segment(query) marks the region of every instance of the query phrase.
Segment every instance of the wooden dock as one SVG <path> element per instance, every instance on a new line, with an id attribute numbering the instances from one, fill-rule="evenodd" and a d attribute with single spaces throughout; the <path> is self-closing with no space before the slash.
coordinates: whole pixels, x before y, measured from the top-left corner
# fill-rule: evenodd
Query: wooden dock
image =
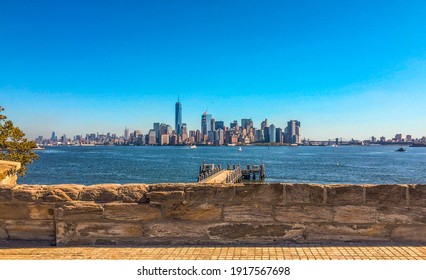
<path id="1" fill-rule="evenodd" d="M 264 165 L 247 165 L 247 169 L 243 170 L 240 165 L 232 165 L 232 170 L 230 165 L 227 166 L 227 169 L 222 169 L 221 165 L 217 165 L 217 167 L 213 164 L 202 164 L 199 169 L 198 182 L 201 183 L 237 183 L 243 180 L 249 180 L 251 179 L 256 180 L 256 175 L 262 181 L 265 177 L 265 170 Z"/>

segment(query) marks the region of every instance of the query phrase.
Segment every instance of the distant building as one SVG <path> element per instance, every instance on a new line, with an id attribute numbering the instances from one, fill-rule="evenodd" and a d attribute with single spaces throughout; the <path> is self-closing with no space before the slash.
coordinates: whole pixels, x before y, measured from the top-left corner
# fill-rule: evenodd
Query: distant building
<path id="1" fill-rule="evenodd" d="M 241 125 L 242 129 L 246 129 L 247 131 L 251 128 L 253 127 L 253 121 L 250 119 L 241 119 Z"/>
<path id="2" fill-rule="evenodd" d="M 156 131 L 154 129 L 150 129 L 152 130 L 149 130 L 148 137 L 148 145 L 156 145 L 157 143 L 157 138 Z"/>
<path id="3" fill-rule="evenodd" d="M 215 127 L 216 131 L 218 129 L 224 129 L 224 122 L 222 121 L 215 121 Z"/>
<path id="4" fill-rule="evenodd" d="M 126 141 L 129 140 L 129 128 L 127 128 L 127 125 L 124 130 L 124 138 Z"/>
<path id="5" fill-rule="evenodd" d="M 175 105 L 175 130 L 177 135 L 181 136 L 182 134 L 181 125 L 182 127 L 182 105 L 178 97 L 178 100 Z"/>
<path id="6" fill-rule="evenodd" d="M 262 120 L 261 127 L 262 132 L 266 126 L 267 128 L 268 126 L 268 121 L 266 118 L 263 122 Z"/>
<path id="7" fill-rule="evenodd" d="M 269 127 L 269 142 L 271 143 L 275 143 L 276 141 L 276 128 L 272 123 Z"/>
<path id="8" fill-rule="evenodd" d="M 153 126 L 153 130 L 155 131 L 156 143 L 159 143 L 161 132 L 160 129 L 160 123 L 154 123 Z"/>
<path id="9" fill-rule="evenodd" d="M 300 122 L 296 120 L 289 120 L 287 124 L 287 128 L 286 132 L 287 132 L 286 138 L 286 142 L 292 144 L 299 144 L 301 143 L 301 139 Z"/>
<path id="10" fill-rule="evenodd" d="M 403 141 L 402 134 L 396 134 L 394 140 L 397 142 L 402 142 Z"/>
<path id="11" fill-rule="evenodd" d="M 206 113 L 205 111 L 201 117 L 201 133 L 203 136 L 208 135 L 208 132 L 211 131 L 211 120 L 212 116 L 211 114 L 207 114 L 207 110 Z"/>
<path id="12" fill-rule="evenodd" d="M 371 137 L 371 142 L 374 143 L 377 141 L 377 138 L 374 136 Z"/>
<path id="13" fill-rule="evenodd" d="M 275 139 L 277 143 L 283 143 L 283 132 L 281 128 L 276 128 L 276 133 L 275 136 L 276 134 L 275 138 L 277 139 Z"/>

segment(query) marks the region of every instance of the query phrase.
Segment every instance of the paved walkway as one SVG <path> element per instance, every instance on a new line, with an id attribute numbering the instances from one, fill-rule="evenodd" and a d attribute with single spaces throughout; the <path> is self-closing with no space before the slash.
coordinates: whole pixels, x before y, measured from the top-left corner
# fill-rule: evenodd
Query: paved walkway
<path id="1" fill-rule="evenodd" d="M 0 260 L 72 260 L 76 259 L 121 260 L 125 259 L 142 260 L 244 260 L 358 260 L 426 260 L 426 245 L 378 244 L 379 245 L 363 244 L 309 245 L 263 246 L 262 247 L 246 246 L 188 246 L 164 247 L 160 246 L 140 247 L 61 247 L 40 246 L 36 244 L 4 243 L 0 245 Z"/>
<path id="2" fill-rule="evenodd" d="M 222 170 L 218 172 L 209 177 L 201 183 L 225 183 L 226 181 L 227 176 L 231 173 L 231 170 Z"/>

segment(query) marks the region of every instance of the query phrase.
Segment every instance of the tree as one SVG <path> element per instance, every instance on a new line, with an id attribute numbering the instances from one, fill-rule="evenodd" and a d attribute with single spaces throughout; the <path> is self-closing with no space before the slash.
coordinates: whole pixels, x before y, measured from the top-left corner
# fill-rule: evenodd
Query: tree
<path id="1" fill-rule="evenodd" d="M 27 169 L 27 165 L 31 163 L 34 160 L 38 159 L 38 155 L 32 149 L 36 147 L 36 143 L 33 141 L 29 141 L 24 137 L 25 135 L 20 129 L 20 128 L 13 125 L 12 121 L 8 120 L 6 116 L 1 113 L 5 109 L 0 106 L 0 160 L 16 161 L 21 163 L 21 169 L 16 173 L 20 176 L 24 176 Z"/>

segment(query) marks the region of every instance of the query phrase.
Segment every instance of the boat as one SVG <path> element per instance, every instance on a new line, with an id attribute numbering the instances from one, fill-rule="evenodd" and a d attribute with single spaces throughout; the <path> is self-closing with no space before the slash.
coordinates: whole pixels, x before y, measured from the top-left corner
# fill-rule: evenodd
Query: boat
<path id="1" fill-rule="evenodd" d="M 34 150 L 45 150 L 45 148 L 38 145 L 34 148 L 32 149 Z"/>
<path id="2" fill-rule="evenodd" d="M 238 151 L 242 151 L 242 147 L 240 147 L 239 146 Z"/>
<path id="3" fill-rule="evenodd" d="M 406 149 L 402 147 L 396 150 L 394 151 L 399 152 L 406 152 Z"/>
<path id="4" fill-rule="evenodd" d="M 198 147 L 196 145 L 192 145 L 188 147 L 191 149 L 196 149 Z"/>
<path id="5" fill-rule="evenodd" d="M 426 147 L 426 143 L 414 143 L 409 147 Z"/>

